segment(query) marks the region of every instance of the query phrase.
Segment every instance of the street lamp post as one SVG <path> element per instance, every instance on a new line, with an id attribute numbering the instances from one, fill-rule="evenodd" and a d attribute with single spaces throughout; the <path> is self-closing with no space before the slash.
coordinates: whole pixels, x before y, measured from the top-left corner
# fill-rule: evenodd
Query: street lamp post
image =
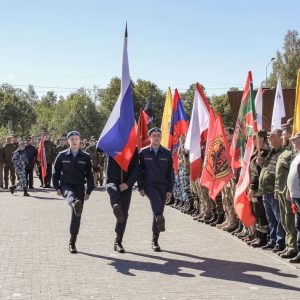
<path id="1" fill-rule="evenodd" d="M 266 66 L 266 77 L 265 84 L 267 89 L 268 85 L 268 81 L 267 76 L 268 76 L 268 72 L 267 69 L 268 71 L 268 66 L 269 66 L 271 62 L 275 60 L 275 56 L 274 58 L 273 56 Z"/>

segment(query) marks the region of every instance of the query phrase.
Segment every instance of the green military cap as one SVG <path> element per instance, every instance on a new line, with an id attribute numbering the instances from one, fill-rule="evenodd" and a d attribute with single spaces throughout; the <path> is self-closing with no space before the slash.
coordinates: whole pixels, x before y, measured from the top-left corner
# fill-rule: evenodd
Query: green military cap
<path id="1" fill-rule="evenodd" d="M 155 128 L 151 128 L 148 132 L 149 137 L 151 134 L 155 132 L 160 133 L 162 133 L 161 129 L 157 127 L 153 127 Z"/>

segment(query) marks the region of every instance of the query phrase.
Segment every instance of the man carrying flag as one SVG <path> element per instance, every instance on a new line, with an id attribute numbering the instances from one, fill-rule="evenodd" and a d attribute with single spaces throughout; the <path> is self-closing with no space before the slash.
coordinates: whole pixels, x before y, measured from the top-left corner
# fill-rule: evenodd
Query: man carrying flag
<path id="1" fill-rule="evenodd" d="M 165 231 L 165 219 L 163 215 L 166 198 L 169 199 L 172 195 L 174 183 L 174 175 L 172 157 L 171 152 L 167 149 L 161 146 L 161 140 L 162 138 L 161 129 L 156 127 L 149 130 L 150 146 L 141 150 L 140 154 L 140 158 L 138 182 L 138 186 L 141 196 L 146 196 L 149 198 L 153 214 L 152 233 L 153 231 L 152 245 L 152 249 L 157 252 L 160 251 L 160 247 L 158 243 L 158 240 L 160 233 Z"/>
<path id="2" fill-rule="evenodd" d="M 41 137 L 37 152 L 37 160 L 39 164 L 39 175 L 41 182 L 41 186 L 43 186 L 45 182 L 45 180 L 47 173 L 47 163 L 45 150 L 44 143 L 44 134 L 42 134 L 42 137 Z"/>
<path id="3" fill-rule="evenodd" d="M 108 155 L 107 176 L 107 183 L 106 188 L 109 195 L 111 204 L 116 220 L 115 233 L 116 231 L 116 237 L 114 245 L 114 250 L 120 253 L 125 252 L 122 242 L 123 237 L 126 227 L 133 186 L 137 179 L 138 169 L 138 153 L 136 148 L 137 142 L 134 114 L 132 91 L 130 80 L 127 49 L 127 24 L 126 26 L 123 53 L 123 61 L 122 72 L 121 89 L 120 94 L 109 118 L 100 136 L 97 146 L 99 150 L 104 152 Z"/>

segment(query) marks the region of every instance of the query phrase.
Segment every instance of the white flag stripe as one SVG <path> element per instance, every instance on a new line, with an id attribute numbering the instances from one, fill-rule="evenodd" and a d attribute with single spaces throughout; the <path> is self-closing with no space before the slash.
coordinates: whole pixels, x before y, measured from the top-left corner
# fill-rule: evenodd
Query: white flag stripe
<path id="1" fill-rule="evenodd" d="M 185 148 L 189 151 L 190 161 L 191 163 L 201 157 L 201 134 L 208 128 L 209 120 L 209 112 L 206 106 L 197 89 L 196 88 L 195 93 L 194 100 L 190 124 L 188 131 L 185 143 Z"/>
<path id="2" fill-rule="evenodd" d="M 258 130 L 261 130 L 262 128 L 262 122 L 263 104 L 263 100 L 262 85 L 261 85 L 257 92 L 255 100 L 255 106 L 257 117 L 257 124 Z"/>
<path id="3" fill-rule="evenodd" d="M 274 129 L 281 129 L 281 124 L 282 118 L 284 118 L 286 116 L 285 111 L 283 95 L 281 82 L 280 77 L 279 75 L 278 78 L 275 97 L 272 117 L 271 127 L 272 131 Z"/>

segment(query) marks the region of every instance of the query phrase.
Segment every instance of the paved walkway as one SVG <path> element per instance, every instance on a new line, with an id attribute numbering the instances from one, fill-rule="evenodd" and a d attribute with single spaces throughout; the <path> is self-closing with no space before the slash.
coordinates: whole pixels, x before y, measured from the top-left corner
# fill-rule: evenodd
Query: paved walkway
<path id="1" fill-rule="evenodd" d="M 113 250 L 114 228 L 114 220 L 105 191 L 95 191 L 85 206 L 82 221 L 81 233 L 77 245 L 80 252 L 76 255 L 69 254 L 68 249 L 70 211 L 63 200 L 57 198 L 52 190 L 38 190 L 32 193 L 32 198 L 23 198 L 20 191 L 13 195 L 0 189 L 0 299 L 221 299 L 299 299 L 300 291 L 300 269 L 289 264 L 274 254 L 252 249 L 227 233 L 196 222 L 172 208 L 166 208 L 167 231 L 161 235 L 160 244 L 164 251 L 160 253 L 154 253 L 151 249 L 151 217 L 150 206 L 146 198 L 141 198 L 138 193 L 134 192 L 124 244 L 127 254 L 116 254 Z"/>

